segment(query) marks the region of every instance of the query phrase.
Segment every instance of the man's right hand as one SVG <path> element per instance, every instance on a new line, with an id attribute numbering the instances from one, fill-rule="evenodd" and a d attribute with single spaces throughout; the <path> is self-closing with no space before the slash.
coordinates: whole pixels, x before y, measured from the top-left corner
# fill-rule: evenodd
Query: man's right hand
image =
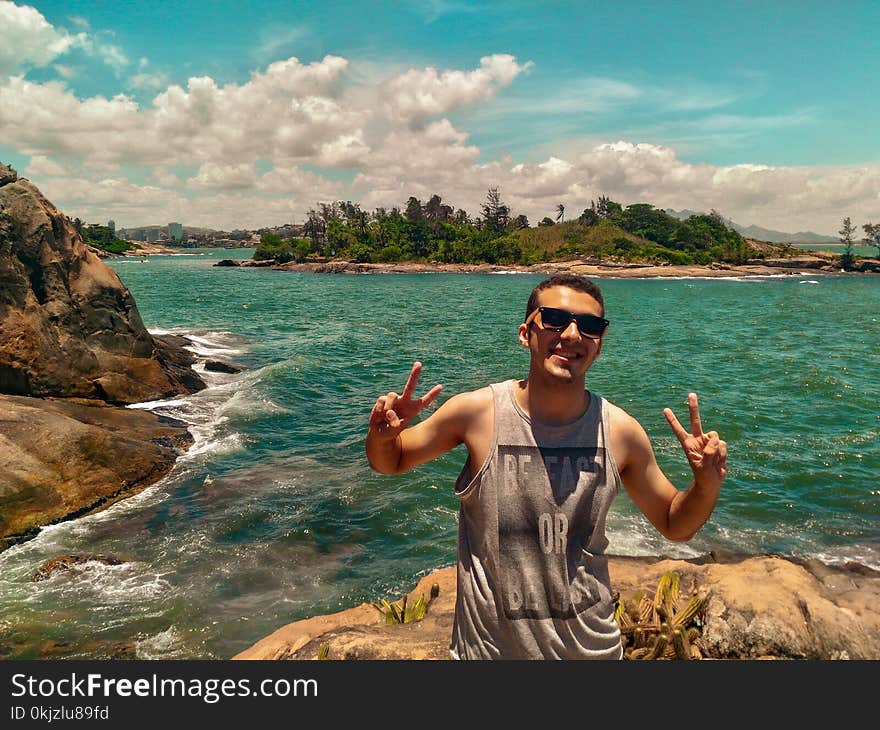
<path id="1" fill-rule="evenodd" d="M 403 393 L 399 395 L 393 391 L 378 398 L 370 414 L 369 427 L 369 434 L 373 439 L 386 440 L 395 439 L 399 433 L 405 429 L 416 415 L 432 403 L 442 390 L 443 385 L 436 385 L 420 398 L 413 398 L 422 370 L 421 362 L 415 362 L 405 385 Z"/>

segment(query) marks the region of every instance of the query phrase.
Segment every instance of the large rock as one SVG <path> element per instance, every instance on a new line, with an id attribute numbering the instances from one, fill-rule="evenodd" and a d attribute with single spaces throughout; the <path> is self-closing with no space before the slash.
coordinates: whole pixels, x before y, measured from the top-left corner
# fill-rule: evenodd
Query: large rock
<path id="1" fill-rule="evenodd" d="M 107 507 L 122 498 L 136 493 L 169 473 L 178 456 L 194 442 L 186 424 L 139 409 L 125 409 L 87 401 L 49 400 L 16 396 L 0 395 L 0 550 L 35 534 L 38 527 Z"/>
<path id="2" fill-rule="evenodd" d="M 0 392 L 14 395 L 94 398 L 121 405 L 164 398 L 206 387 L 197 376 L 189 375 L 185 384 L 174 369 L 167 367 L 163 349 L 146 330 L 133 299 L 116 274 L 87 247 L 70 221 L 26 179 L 19 179 L 13 169 L 0 165 Z"/>
<path id="3" fill-rule="evenodd" d="M 613 557 L 608 562 L 613 587 L 626 600 L 640 592 L 653 594 L 662 575 L 668 571 L 679 572 L 683 590 L 696 590 L 709 596 L 700 646 L 706 659 L 880 659 L 880 573 L 859 565 L 832 567 L 816 561 L 797 562 L 774 556 L 726 557 L 711 555 L 695 560 Z M 407 597 L 410 604 L 421 595 L 428 596 L 432 583 L 440 585 L 439 597 L 431 603 L 425 620 L 389 626 L 372 606 L 365 604 L 338 613 L 301 620 L 280 628 L 232 659 L 318 659 L 323 645 L 329 646 L 328 659 L 447 659 L 455 602 L 455 567 L 428 573 Z"/>

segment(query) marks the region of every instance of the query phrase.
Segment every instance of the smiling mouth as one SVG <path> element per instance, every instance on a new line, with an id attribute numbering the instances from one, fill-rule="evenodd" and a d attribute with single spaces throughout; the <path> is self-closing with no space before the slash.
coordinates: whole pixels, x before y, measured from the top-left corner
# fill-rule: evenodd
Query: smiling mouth
<path id="1" fill-rule="evenodd" d="M 568 362 L 579 359 L 584 356 L 582 354 L 578 353 L 559 351 L 551 351 L 551 356 L 563 361 Z"/>

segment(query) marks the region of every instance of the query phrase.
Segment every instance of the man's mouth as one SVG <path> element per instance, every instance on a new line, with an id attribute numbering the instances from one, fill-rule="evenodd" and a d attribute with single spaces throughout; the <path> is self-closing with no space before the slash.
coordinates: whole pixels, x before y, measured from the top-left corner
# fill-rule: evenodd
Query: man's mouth
<path id="1" fill-rule="evenodd" d="M 570 362 L 578 359 L 584 356 L 580 353 L 569 351 L 563 351 L 552 351 L 551 355 L 565 362 Z"/>

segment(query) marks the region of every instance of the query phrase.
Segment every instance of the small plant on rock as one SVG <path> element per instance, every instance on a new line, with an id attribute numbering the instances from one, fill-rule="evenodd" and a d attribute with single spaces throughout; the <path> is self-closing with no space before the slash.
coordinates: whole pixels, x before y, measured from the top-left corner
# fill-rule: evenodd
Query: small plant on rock
<path id="1" fill-rule="evenodd" d="M 639 592 L 627 601 L 623 600 L 619 593 L 615 593 L 615 616 L 621 631 L 625 659 L 636 660 L 678 659 L 686 660 L 703 658 L 699 643 L 702 632 L 704 613 L 709 597 L 700 594 L 695 587 L 690 598 L 683 607 L 679 608 L 681 575 L 670 570 L 662 575 L 653 596 Z"/>
<path id="2" fill-rule="evenodd" d="M 404 595 L 399 604 L 390 602 L 385 599 L 381 599 L 381 604 L 374 602 L 370 604 L 385 617 L 386 624 L 400 624 L 418 621 L 424 618 L 430 604 L 439 594 L 439 585 L 435 582 L 431 587 L 428 600 L 422 593 L 412 605 L 407 606 L 408 596 Z"/>

